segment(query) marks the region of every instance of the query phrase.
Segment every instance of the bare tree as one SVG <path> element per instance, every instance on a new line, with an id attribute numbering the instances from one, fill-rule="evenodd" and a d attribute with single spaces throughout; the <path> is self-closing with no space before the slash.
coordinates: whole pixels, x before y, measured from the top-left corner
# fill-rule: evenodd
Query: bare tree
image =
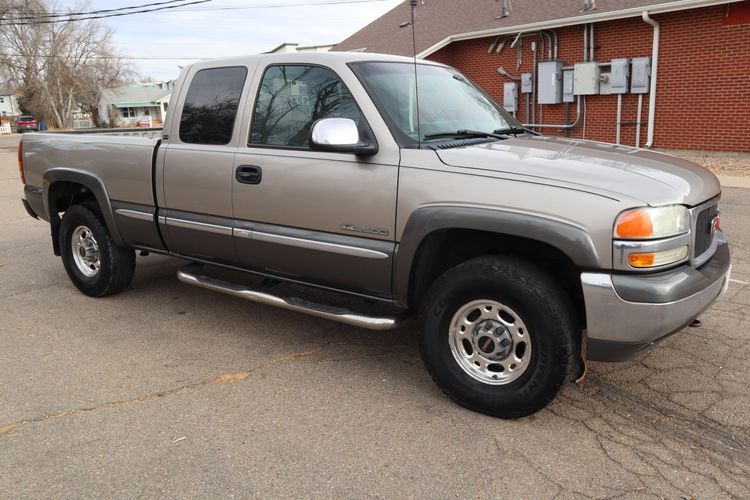
<path id="1" fill-rule="evenodd" d="M 0 68 L 4 68 L 16 84 L 22 95 L 25 108 L 42 117 L 49 117 L 59 129 L 71 126 L 73 114 L 81 104 L 85 111 L 93 112 L 96 108 L 102 87 L 113 86 L 122 82 L 133 72 L 115 50 L 112 43 L 112 30 L 101 20 L 78 20 L 72 19 L 61 22 L 37 22 L 51 20 L 49 12 L 60 12 L 55 2 L 48 0 L 0 0 L 0 47 Z M 76 4 L 69 12 L 89 10 L 88 2 Z"/>

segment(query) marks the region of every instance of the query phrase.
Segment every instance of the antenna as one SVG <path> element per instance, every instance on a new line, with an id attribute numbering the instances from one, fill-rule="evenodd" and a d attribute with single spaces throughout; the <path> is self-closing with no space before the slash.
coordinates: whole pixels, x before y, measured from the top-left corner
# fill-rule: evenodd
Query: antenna
<path id="1" fill-rule="evenodd" d="M 421 128 L 420 124 L 419 101 L 418 79 L 417 60 L 415 26 L 415 10 L 418 0 L 409 0 L 411 15 L 411 20 L 400 24 L 399 27 L 404 28 L 411 25 L 411 27 L 413 50 L 414 84 L 415 90 L 415 100 L 416 122 L 418 138 L 418 147 L 421 148 Z M 420 0 L 420 4 L 424 5 L 424 1 Z"/>

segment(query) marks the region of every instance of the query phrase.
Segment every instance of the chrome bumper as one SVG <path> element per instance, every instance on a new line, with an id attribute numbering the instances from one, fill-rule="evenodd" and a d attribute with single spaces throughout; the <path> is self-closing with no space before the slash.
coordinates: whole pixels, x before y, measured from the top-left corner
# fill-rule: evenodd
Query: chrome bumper
<path id="1" fill-rule="evenodd" d="M 652 346 L 659 340 L 684 328 L 708 308 L 728 287 L 730 272 L 730 255 L 722 234 L 721 243 L 712 259 L 699 269 L 687 267 L 658 275 L 628 276 L 627 290 L 621 286 L 622 292 L 629 296 L 635 295 L 634 282 L 642 285 L 642 298 L 654 297 L 643 301 L 626 300 L 618 293 L 617 276 L 607 273 L 583 273 L 581 277 L 586 310 L 587 326 L 587 359 L 606 361 L 623 361 L 631 359 Z M 660 301 L 664 297 L 679 297 L 678 300 Z M 701 289 L 692 293 L 698 283 Z M 691 292 L 686 297 L 683 292 Z"/>

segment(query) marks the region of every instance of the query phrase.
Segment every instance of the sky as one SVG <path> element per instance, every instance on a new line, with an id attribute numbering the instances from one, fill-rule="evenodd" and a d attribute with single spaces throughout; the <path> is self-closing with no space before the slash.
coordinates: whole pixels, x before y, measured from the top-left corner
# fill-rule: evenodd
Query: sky
<path id="1" fill-rule="evenodd" d="M 160 80 L 175 79 L 179 73 L 179 68 L 196 60 L 265 52 L 285 42 L 312 45 L 332 44 L 341 41 L 397 5 L 404 0 L 213 0 L 200 4 L 156 12 L 109 18 L 105 20 L 114 31 L 114 44 L 124 55 L 135 58 L 143 57 L 164 59 L 136 59 L 130 60 L 140 75 Z M 89 10 L 110 9 L 147 3 L 158 0 L 89 0 Z M 64 0 L 57 3 L 61 7 L 74 7 L 76 0 Z M 252 8 L 270 5 L 285 5 L 277 8 Z M 308 5 L 344 1 L 333 5 Z"/>

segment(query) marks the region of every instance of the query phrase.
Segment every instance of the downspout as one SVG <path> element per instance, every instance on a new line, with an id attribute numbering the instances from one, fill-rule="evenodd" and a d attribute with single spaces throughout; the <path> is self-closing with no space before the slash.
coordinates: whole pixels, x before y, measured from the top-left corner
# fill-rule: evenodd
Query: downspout
<path id="1" fill-rule="evenodd" d="M 642 17 L 643 21 L 653 26 L 652 56 L 651 67 L 651 73 L 648 118 L 647 140 L 643 147 L 647 148 L 651 148 L 654 141 L 654 133 L 655 113 L 656 95 L 657 73 L 658 66 L 659 46 L 660 27 L 659 23 L 650 17 L 648 11 L 642 11 Z"/>
<path id="2" fill-rule="evenodd" d="M 533 84 L 532 89 L 532 104 L 531 119 L 531 123 L 536 123 L 537 92 L 537 79 L 538 75 L 537 68 L 537 52 L 536 43 L 532 41 L 531 47 L 533 55 L 532 80 Z"/>

